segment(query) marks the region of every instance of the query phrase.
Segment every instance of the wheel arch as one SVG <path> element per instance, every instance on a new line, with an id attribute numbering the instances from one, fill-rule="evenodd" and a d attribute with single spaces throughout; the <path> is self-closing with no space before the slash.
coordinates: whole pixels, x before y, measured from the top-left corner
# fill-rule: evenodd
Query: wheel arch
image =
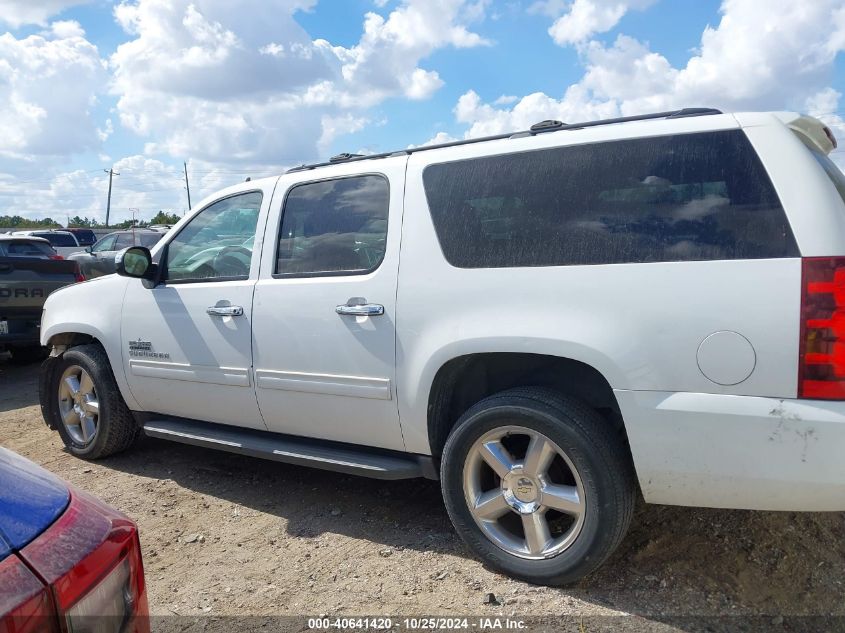
<path id="1" fill-rule="evenodd" d="M 617 400 L 609 381 L 601 372 L 591 365 L 579 360 L 548 354 L 518 352 L 486 352 L 465 354 L 452 358 L 441 365 L 437 371 L 429 389 L 427 405 L 427 433 L 432 456 L 439 458 L 450 432 L 461 415 L 473 404 L 490 395 L 516 387 L 536 386 L 549 388 L 561 394 L 578 398 L 597 410 L 608 423 L 618 429 L 627 443 L 627 436 Z"/>
<path id="2" fill-rule="evenodd" d="M 108 337 L 97 329 L 88 324 L 67 324 L 64 328 L 54 327 L 42 333 L 42 342 L 48 347 L 52 348 L 51 356 L 46 363 L 42 372 L 42 377 L 47 374 L 50 360 L 61 354 L 68 348 L 91 343 L 98 344 L 104 349 L 120 392 L 128 407 L 133 410 L 139 410 L 140 406 L 134 398 L 127 382 L 120 349 L 106 344 Z"/>

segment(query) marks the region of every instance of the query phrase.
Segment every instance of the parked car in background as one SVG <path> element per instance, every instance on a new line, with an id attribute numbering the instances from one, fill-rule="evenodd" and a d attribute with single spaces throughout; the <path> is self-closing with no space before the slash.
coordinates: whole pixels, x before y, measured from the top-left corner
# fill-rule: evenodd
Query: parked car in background
<path id="1" fill-rule="evenodd" d="M 79 251 L 83 250 L 74 234 L 64 230 L 28 230 L 26 231 L 15 231 L 12 235 L 17 235 L 39 237 L 46 239 L 59 255 L 66 256 Z"/>
<path id="2" fill-rule="evenodd" d="M 151 249 L 165 234 L 161 232 L 142 229 L 118 231 L 105 235 L 91 247 L 68 256 L 70 260 L 78 262 L 83 275 L 88 279 L 94 278 L 115 272 L 115 256 L 117 252 L 131 246 L 143 246 Z"/>
<path id="3" fill-rule="evenodd" d="M 0 352 L 11 351 L 13 362 L 24 363 L 39 360 L 45 356 L 47 350 L 40 345 L 39 336 L 40 320 L 44 303 L 49 295 L 60 287 L 83 280 L 77 263 L 63 259 L 55 253 L 47 241 L 34 237 L 1 235 L 0 240 Z"/>
<path id="4" fill-rule="evenodd" d="M 80 246 L 88 247 L 94 244 L 97 240 L 96 234 L 90 228 L 67 228 L 65 231 L 73 234 L 76 238 Z"/>
<path id="5" fill-rule="evenodd" d="M 723 113 L 709 109 L 684 110 L 568 125 L 547 120 L 519 133 L 358 158 L 349 155 L 227 188 L 206 198 L 153 249 L 133 247 L 116 255 L 116 275 L 58 291 L 46 303 L 40 336 L 54 351 L 42 368 L 41 412 L 72 454 L 90 460 L 129 448 L 142 428 L 146 435 L 259 457 L 388 479 L 424 476 L 440 480 L 447 511 L 458 533 L 485 563 L 515 577 L 542 584 L 573 583 L 605 561 L 625 536 L 639 492 L 648 503 L 788 511 L 845 511 L 845 177 L 828 156 L 837 145 L 830 129 L 814 118 L 792 113 Z M 103 407 L 74 409 L 94 394 Z M 98 433 L 80 433 L 80 414 Z"/>
<path id="6" fill-rule="evenodd" d="M 147 226 L 149 229 L 157 231 L 165 232 L 169 231 L 172 227 L 172 225 L 166 224 L 155 224 Z"/>
<path id="7" fill-rule="evenodd" d="M 0 234 L 0 257 L 32 257 L 44 259 L 63 259 L 52 247 L 47 239 L 43 238 Z"/>
<path id="8" fill-rule="evenodd" d="M 148 603 L 138 528 L 131 519 L 92 496 L 71 486 L 48 471 L 15 453 L 0 447 L 0 632 L 31 633 L 70 631 L 95 631 L 99 633 L 149 633 Z"/>

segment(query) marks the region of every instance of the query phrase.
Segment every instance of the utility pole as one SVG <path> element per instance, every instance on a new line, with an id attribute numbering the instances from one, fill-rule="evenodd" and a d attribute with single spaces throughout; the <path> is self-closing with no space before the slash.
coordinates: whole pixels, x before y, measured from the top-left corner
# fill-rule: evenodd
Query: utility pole
<path id="1" fill-rule="evenodd" d="M 108 228 L 109 224 L 110 206 L 112 189 L 112 180 L 114 175 L 120 176 L 119 172 L 114 172 L 112 168 L 108 170 L 102 170 L 109 174 L 109 183 L 107 203 L 107 208 L 105 224 Z"/>
<path id="2" fill-rule="evenodd" d="M 190 190 L 186 162 L 183 162 L 185 177 L 186 186 L 189 212 L 191 209 L 191 203 Z"/>

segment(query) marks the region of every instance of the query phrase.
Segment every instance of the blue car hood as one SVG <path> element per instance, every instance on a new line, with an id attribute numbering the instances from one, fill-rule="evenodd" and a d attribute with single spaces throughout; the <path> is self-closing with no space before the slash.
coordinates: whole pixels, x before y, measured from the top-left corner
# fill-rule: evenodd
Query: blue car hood
<path id="1" fill-rule="evenodd" d="M 62 480 L 34 463 L 0 446 L 0 561 L 10 553 L 23 547 L 38 536 L 63 513 L 69 502 L 69 490 Z"/>

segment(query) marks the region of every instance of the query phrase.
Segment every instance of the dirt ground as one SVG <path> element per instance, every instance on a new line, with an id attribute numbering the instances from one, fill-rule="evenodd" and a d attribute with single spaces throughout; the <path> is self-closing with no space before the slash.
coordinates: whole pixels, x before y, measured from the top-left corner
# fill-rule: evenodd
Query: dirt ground
<path id="1" fill-rule="evenodd" d="M 621 547 L 601 569 L 573 588 L 542 588 L 511 580 L 485 568 L 464 549 L 450 525 L 435 481 L 384 482 L 285 465 L 146 438 L 128 453 L 95 463 L 82 462 L 64 451 L 59 436 L 45 428 L 37 403 L 37 366 L 14 368 L 0 357 L 0 444 L 22 454 L 132 516 L 140 526 L 151 613 L 158 615 L 290 614 L 295 615 L 508 615 L 591 616 L 620 613 L 637 615 L 642 630 L 661 627 L 674 616 L 716 616 L 755 615 L 774 630 L 784 629 L 784 617 L 810 615 L 845 615 L 845 515 L 752 512 L 639 505 L 630 530 Z M 485 603 L 492 592 L 500 605 Z"/>

